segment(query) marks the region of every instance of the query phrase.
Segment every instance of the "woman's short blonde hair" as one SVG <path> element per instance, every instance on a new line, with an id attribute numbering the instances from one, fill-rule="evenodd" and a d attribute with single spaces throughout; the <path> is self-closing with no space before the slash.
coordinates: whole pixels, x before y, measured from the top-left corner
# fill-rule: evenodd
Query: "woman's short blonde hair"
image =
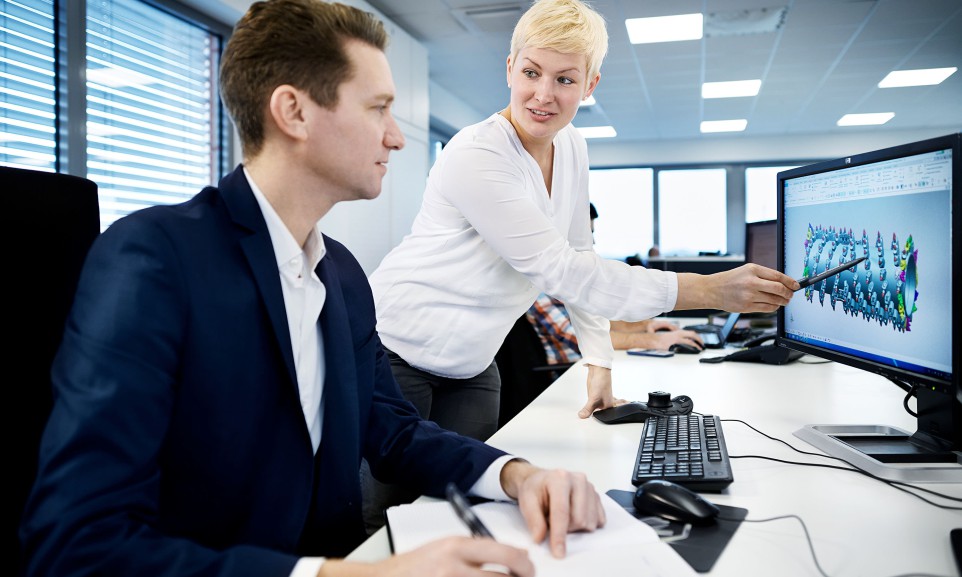
<path id="1" fill-rule="evenodd" d="M 536 0 L 518 21 L 512 35 L 510 56 L 513 63 L 520 50 L 527 47 L 548 49 L 567 54 L 585 54 L 587 78 L 592 79 L 600 73 L 601 64 L 608 50 L 608 37 L 604 18 L 586 3 L 578 0 Z"/>

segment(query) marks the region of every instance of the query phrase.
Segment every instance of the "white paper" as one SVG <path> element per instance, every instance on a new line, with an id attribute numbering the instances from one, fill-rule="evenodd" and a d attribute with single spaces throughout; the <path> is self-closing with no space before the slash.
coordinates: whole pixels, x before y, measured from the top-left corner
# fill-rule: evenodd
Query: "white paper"
<path id="1" fill-rule="evenodd" d="M 510 502 L 489 502 L 474 506 L 473 510 L 498 541 L 527 549 L 539 575 L 551 576 L 620 575 L 644 575 L 648 577 L 675 577 L 696 576 L 694 570 L 668 545 L 662 542 L 652 528 L 632 516 L 607 495 L 600 495 L 607 519 L 606 525 L 596 531 L 571 533 L 567 537 L 567 553 L 563 559 L 556 559 L 551 554 L 546 540 L 542 543 L 534 543 L 516 503 Z M 395 553 L 407 552 L 436 539 L 448 536 L 470 536 L 470 532 L 459 519 L 450 504 L 445 501 L 419 501 L 414 503 L 389 508 L 387 512 L 388 525 Z"/>

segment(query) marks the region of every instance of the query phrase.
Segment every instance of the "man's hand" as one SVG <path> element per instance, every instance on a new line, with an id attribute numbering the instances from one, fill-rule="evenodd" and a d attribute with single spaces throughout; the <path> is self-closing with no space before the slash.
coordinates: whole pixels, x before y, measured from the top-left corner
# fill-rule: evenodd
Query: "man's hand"
<path id="1" fill-rule="evenodd" d="M 506 494 L 518 500 L 520 510 L 534 541 L 541 542 L 548 536 L 550 550 L 555 558 L 564 557 L 566 550 L 566 536 L 569 532 L 592 531 L 605 525 L 606 519 L 600 496 L 584 474 L 560 470 L 547 470 L 536 467 L 523 460 L 515 459 L 507 463 L 501 472 L 501 482 Z"/>
<path id="2" fill-rule="evenodd" d="M 583 408 L 579 411 L 579 417 L 584 419 L 590 417 L 595 410 L 606 408 L 626 403 L 627 401 L 623 399 L 613 398 L 612 387 L 611 369 L 591 365 L 587 365 L 588 369 L 587 388 L 587 401 Z"/>
<path id="3" fill-rule="evenodd" d="M 642 321 L 644 324 L 644 330 L 648 333 L 655 333 L 659 331 L 677 331 L 681 329 L 673 322 L 662 319 L 651 319 L 646 321 Z"/>
<path id="4" fill-rule="evenodd" d="M 327 560 L 320 569 L 317 577 L 440 577 L 465 574 L 480 574 L 480 568 L 487 563 L 503 566 L 513 575 L 520 577 L 532 577 L 536 573 L 526 550 L 495 542 L 494 540 L 463 537 L 449 537 L 431 542 L 410 552 L 392 556 L 386 560 L 375 564 L 357 563 L 340 560 Z"/>
<path id="5" fill-rule="evenodd" d="M 776 270 L 752 263 L 748 263 L 737 268 L 709 275 L 702 275 L 690 273 L 678 273 L 678 294 L 675 310 L 699 309 L 706 308 L 742 313 L 753 312 L 772 312 L 788 304 L 799 285 L 796 280 Z"/>
<path id="6" fill-rule="evenodd" d="M 680 343 L 694 346 L 700 350 L 704 348 L 704 344 L 702 338 L 697 332 L 689 330 L 677 330 L 673 331 L 649 334 L 644 335 L 645 339 L 643 344 L 644 348 L 648 348 L 662 350 L 668 350 L 672 345 Z"/>

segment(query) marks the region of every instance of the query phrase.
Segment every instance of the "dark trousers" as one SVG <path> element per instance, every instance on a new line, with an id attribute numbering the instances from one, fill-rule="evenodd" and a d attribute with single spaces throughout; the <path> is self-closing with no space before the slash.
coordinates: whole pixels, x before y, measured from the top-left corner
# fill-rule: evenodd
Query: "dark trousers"
<path id="1" fill-rule="evenodd" d="M 480 374 L 466 379 L 458 379 L 436 376 L 411 366 L 391 350 L 387 350 L 394 377 L 400 385 L 403 396 L 414 405 L 422 418 L 436 423 L 442 428 L 483 441 L 487 440 L 498 428 L 501 384 L 497 366 L 494 362 Z M 361 465 L 362 507 L 366 530 L 370 534 L 384 525 L 384 511 L 390 506 L 412 502 L 419 494 L 396 485 L 387 485 L 374 479 L 365 460 Z"/>

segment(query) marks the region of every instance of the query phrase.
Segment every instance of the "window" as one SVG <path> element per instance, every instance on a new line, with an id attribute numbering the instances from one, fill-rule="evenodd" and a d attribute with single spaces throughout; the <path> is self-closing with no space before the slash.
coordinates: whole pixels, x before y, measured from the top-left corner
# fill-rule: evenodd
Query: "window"
<path id="1" fill-rule="evenodd" d="M 776 220 L 776 198 L 777 172 L 788 170 L 797 166 L 776 166 L 774 167 L 750 167 L 745 169 L 745 219 L 747 223 L 771 220 Z"/>
<path id="2" fill-rule="evenodd" d="M 87 111 L 87 177 L 99 184 L 102 222 L 104 227 L 125 214 L 150 205 L 180 202 L 193 196 L 204 186 L 216 182 L 218 176 L 217 139 L 216 55 L 220 53 L 218 37 L 185 21 L 136 0 L 92 0 L 87 3 L 86 45 Z"/>
<path id="3" fill-rule="evenodd" d="M 54 7 L 51 0 L 5 0 L 0 6 L 0 165 L 53 172 L 57 169 L 56 147 L 56 89 Z"/>
<path id="4" fill-rule="evenodd" d="M 589 197 L 596 208 L 599 216 L 595 224 L 595 251 L 603 257 L 622 260 L 627 257 L 639 254 L 645 256 L 653 243 L 653 170 L 649 168 L 627 169 L 594 169 L 589 172 Z"/>
<path id="5" fill-rule="evenodd" d="M 726 252 L 727 238 L 727 198 L 726 169 L 662 170 L 658 172 L 658 199 L 659 245 L 661 254 L 667 256 L 683 256 L 696 255 L 701 252 Z"/>
<path id="6" fill-rule="evenodd" d="M 198 16 L 172 3 L 170 8 L 182 10 L 179 15 L 139 0 L 90 0 L 81 5 L 69 2 L 70 10 L 61 9 L 57 20 L 53 0 L 5 0 L 0 9 L 0 98 L 0 164 L 65 172 L 68 166 L 99 184 L 102 227 L 106 227 L 125 214 L 151 205 L 181 202 L 197 193 L 203 186 L 215 183 L 227 167 L 227 131 L 216 86 L 218 59 L 228 27 L 181 15 Z M 67 46 L 57 46 L 54 37 L 83 39 L 69 44 L 71 49 L 82 47 L 86 58 L 68 61 Z M 85 84 L 75 83 L 68 73 L 72 66 L 83 67 Z M 56 99 L 58 74 L 73 98 Z M 57 134 L 71 144 L 58 143 Z M 86 128 L 80 135 L 77 126 Z"/>

